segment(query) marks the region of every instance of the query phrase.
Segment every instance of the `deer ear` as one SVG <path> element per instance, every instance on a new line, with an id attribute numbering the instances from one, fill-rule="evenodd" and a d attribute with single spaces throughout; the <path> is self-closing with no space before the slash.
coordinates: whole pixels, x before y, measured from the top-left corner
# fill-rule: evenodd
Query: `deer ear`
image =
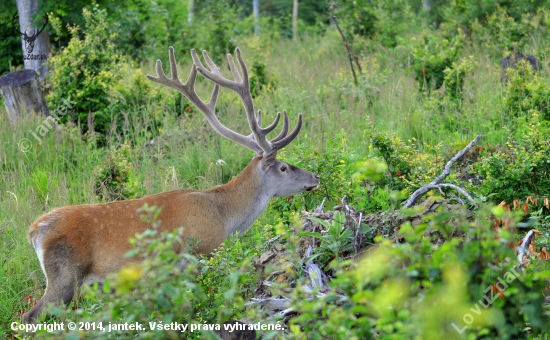
<path id="1" fill-rule="evenodd" d="M 277 150 L 278 149 L 273 149 L 273 150 L 267 153 L 264 152 L 262 159 L 260 160 L 260 164 L 262 171 L 266 170 L 270 167 L 276 162 Z"/>

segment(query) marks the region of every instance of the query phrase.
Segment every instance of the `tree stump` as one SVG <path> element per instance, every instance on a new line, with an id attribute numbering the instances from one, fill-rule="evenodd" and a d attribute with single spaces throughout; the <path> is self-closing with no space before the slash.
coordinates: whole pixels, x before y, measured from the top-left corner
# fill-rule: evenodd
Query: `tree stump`
<path id="1" fill-rule="evenodd" d="M 0 88 L 11 123 L 15 125 L 17 117 L 30 112 L 41 115 L 50 116 L 50 113 L 40 86 L 37 74 L 34 70 L 25 69 L 9 73 L 0 78 Z"/>

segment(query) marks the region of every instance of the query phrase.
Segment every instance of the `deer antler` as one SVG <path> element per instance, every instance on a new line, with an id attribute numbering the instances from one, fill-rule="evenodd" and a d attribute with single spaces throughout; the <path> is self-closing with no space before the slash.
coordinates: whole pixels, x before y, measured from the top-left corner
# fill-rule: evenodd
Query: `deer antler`
<path id="1" fill-rule="evenodd" d="M 248 71 L 241 55 L 240 49 L 236 48 L 237 59 L 241 67 L 242 77 L 237 68 L 230 53 L 227 56 L 229 66 L 235 80 L 233 81 L 224 78 L 220 73 L 218 68 L 208 55 L 206 51 L 203 51 L 203 56 L 210 69 L 205 68 L 194 50 L 190 50 L 195 65 L 199 73 L 216 84 L 230 89 L 237 93 L 243 103 L 254 139 L 265 154 L 275 149 L 280 149 L 289 144 L 297 136 L 301 129 L 302 123 L 302 115 L 299 114 L 298 122 L 294 130 L 287 137 L 288 123 L 288 117 L 286 111 L 283 111 L 284 122 L 283 129 L 279 135 L 271 141 L 267 140 L 266 136 L 270 132 L 277 126 L 280 118 L 279 112 L 273 123 L 265 128 L 261 128 L 261 112 L 259 109 L 257 117 L 254 113 L 255 111 L 250 90 Z"/>
<path id="2" fill-rule="evenodd" d="M 288 136 L 288 114 L 283 110 L 283 126 L 280 134 L 270 141 L 266 138 L 267 134 L 274 130 L 280 121 L 281 113 L 278 113 L 273 123 L 265 128 L 261 128 L 262 118 L 261 109 L 256 116 L 250 90 L 248 72 L 238 48 L 236 50 L 238 60 L 242 70 L 242 78 L 230 54 L 228 54 L 228 61 L 235 80 L 231 81 L 222 76 L 219 69 L 204 50 L 203 57 L 211 70 L 206 69 L 196 54 L 195 50 L 190 50 L 194 63 L 186 83 L 182 84 L 179 79 L 173 47 L 169 47 L 169 54 L 171 78 L 167 77 L 163 70 L 161 61 L 157 60 L 156 67 L 157 77 L 147 75 L 148 79 L 177 90 L 190 100 L 204 115 L 215 131 L 224 137 L 237 143 L 259 154 L 263 153 L 267 154 L 273 150 L 278 150 L 289 144 L 299 134 L 302 124 L 302 114 L 299 115 L 298 122 L 293 131 Z M 236 92 L 243 102 L 251 131 L 250 135 L 245 136 L 234 131 L 221 124 L 215 114 L 215 107 L 220 86 L 228 88 Z M 195 90 L 197 72 L 214 83 L 214 88 L 210 100 L 206 103 L 199 98 Z"/>
<path id="3" fill-rule="evenodd" d="M 180 92 L 194 104 L 205 116 L 209 123 L 216 132 L 226 138 L 244 146 L 249 149 L 255 152 L 263 151 L 254 141 L 252 136 L 245 136 L 231 130 L 221 124 L 215 114 L 215 107 L 219 91 L 219 85 L 215 84 L 210 100 L 207 104 L 199 98 L 195 90 L 195 85 L 197 73 L 196 67 L 192 67 L 188 78 L 186 84 L 182 84 L 179 79 L 174 52 L 174 47 L 169 47 L 169 55 L 171 75 L 170 80 L 166 75 L 163 70 L 161 61 L 157 59 L 156 66 L 157 77 L 147 75 L 148 79 L 174 89 Z"/>

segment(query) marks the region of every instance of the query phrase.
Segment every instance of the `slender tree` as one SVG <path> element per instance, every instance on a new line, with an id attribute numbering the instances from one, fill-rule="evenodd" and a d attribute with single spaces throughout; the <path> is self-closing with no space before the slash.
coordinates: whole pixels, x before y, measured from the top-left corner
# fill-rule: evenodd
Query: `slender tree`
<path id="1" fill-rule="evenodd" d="M 259 0 L 253 0 L 253 6 L 254 24 L 254 31 L 255 35 L 259 35 Z"/>
<path id="2" fill-rule="evenodd" d="M 298 19 L 298 0 L 293 0 L 293 5 L 292 22 L 292 26 L 293 40 L 296 41 L 297 39 Z"/>
<path id="3" fill-rule="evenodd" d="M 47 22 L 47 16 L 37 18 L 39 6 L 39 0 L 16 0 L 19 19 L 19 27 L 15 27 L 15 19 L 12 26 L 21 34 L 21 40 L 23 52 L 24 64 L 24 69 L 31 69 L 35 71 L 39 74 L 40 81 L 46 76 L 48 68 L 45 64 L 46 60 L 44 57 L 49 55 L 50 51 L 49 33 L 44 29 Z"/>
<path id="4" fill-rule="evenodd" d="M 188 0 L 188 21 L 190 24 L 193 20 L 194 10 L 194 0 Z"/>

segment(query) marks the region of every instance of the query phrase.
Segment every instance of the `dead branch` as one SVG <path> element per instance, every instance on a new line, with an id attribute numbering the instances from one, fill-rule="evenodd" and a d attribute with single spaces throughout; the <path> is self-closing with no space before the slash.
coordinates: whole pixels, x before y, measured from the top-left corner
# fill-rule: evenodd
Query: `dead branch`
<path id="1" fill-rule="evenodd" d="M 517 248 L 518 252 L 517 258 L 520 263 L 520 268 L 522 271 L 525 267 L 523 260 L 523 258 L 528 250 L 528 248 L 535 234 L 535 230 L 533 229 L 527 233 L 523 239 L 522 244 Z"/>
<path id="2" fill-rule="evenodd" d="M 266 309 L 273 312 L 287 309 L 290 306 L 291 300 L 287 298 L 283 297 L 281 298 L 267 298 L 261 299 L 257 298 L 253 298 L 249 299 L 254 303 L 260 304 L 262 306 Z"/>
<path id="3" fill-rule="evenodd" d="M 406 202 L 403 207 L 408 208 L 412 206 L 418 198 L 426 193 L 431 190 L 436 189 L 440 189 L 443 187 L 448 187 L 452 188 L 456 190 L 467 198 L 470 202 L 475 204 L 475 202 L 471 196 L 463 189 L 453 184 L 441 183 L 450 173 L 451 166 L 459 159 L 477 143 L 481 137 L 481 135 L 478 135 L 464 148 L 449 160 L 447 164 L 446 164 L 442 173 L 430 183 L 416 190 L 409 198 Z"/>

